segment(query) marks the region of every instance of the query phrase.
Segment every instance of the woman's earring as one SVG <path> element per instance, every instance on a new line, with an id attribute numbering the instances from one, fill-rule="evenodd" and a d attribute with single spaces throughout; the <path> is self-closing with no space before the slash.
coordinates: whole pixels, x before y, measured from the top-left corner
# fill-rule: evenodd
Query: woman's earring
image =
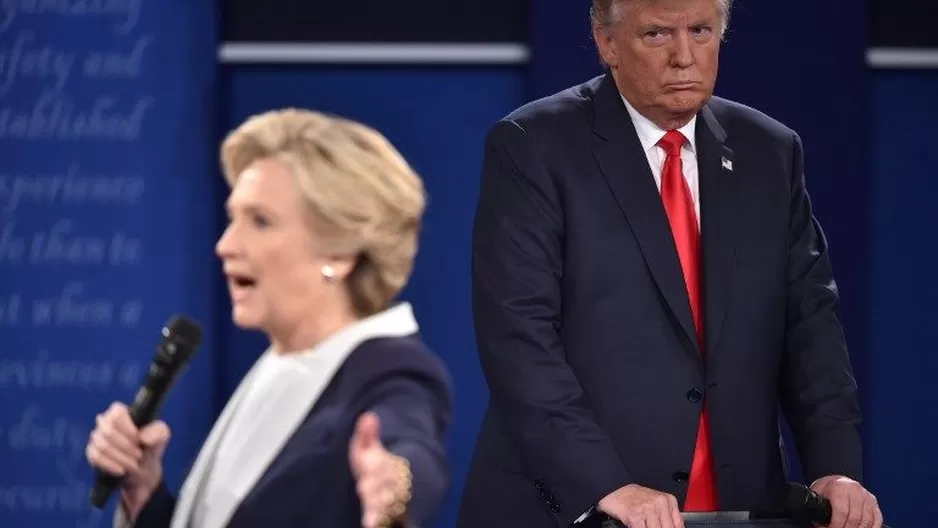
<path id="1" fill-rule="evenodd" d="M 323 265 L 321 269 L 321 273 L 324 278 L 328 281 L 332 281 L 335 276 L 335 269 L 330 265 Z"/>

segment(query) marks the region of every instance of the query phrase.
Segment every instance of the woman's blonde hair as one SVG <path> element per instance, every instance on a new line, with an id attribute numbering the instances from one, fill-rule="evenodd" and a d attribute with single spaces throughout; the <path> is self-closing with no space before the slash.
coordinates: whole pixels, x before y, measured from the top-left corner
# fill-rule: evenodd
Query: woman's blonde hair
<path id="1" fill-rule="evenodd" d="M 347 119 L 307 110 L 289 108 L 254 115 L 227 136 L 221 147 L 221 163 L 227 181 L 232 187 L 243 170 L 255 161 L 267 158 L 277 159 L 286 165 L 295 177 L 311 215 L 313 227 L 327 255 L 357 255 L 357 263 L 346 280 L 354 308 L 362 315 L 370 315 L 385 309 L 406 285 L 412 271 L 417 250 L 420 224 L 426 201 L 423 183 L 402 156 L 383 135 L 364 125 Z"/>

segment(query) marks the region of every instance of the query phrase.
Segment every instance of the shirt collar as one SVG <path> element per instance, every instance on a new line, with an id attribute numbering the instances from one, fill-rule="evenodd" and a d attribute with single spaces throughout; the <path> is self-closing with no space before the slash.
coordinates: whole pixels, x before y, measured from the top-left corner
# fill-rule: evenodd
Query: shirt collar
<path id="1" fill-rule="evenodd" d="M 419 332 L 419 327 L 414 316 L 412 306 L 408 303 L 402 302 L 383 311 L 362 319 L 346 327 L 329 337 L 313 348 L 289 356 L 299 359 L 311 359 L 342 362 L 351 351 L 363 342 L 373 339 L 408 336 Z"/>
<path id="2" fill-rule="evenodd" d="M 650 120 L 641 114 L 627 101 L 624 96 L 620 96 L 630 115 L 635 128 L 644 151 L 647 152 L 656 145 L 663 138 L 667 131 L 660 128 Z M 687 140 L 686 146 L 688 146 L 692 152 L 696 152 L 695 144 L 696 140 L 696 133 L 695 135 L 697 117 L 695 116 L 687 124 L 678 129 L 685 137 Z"/>

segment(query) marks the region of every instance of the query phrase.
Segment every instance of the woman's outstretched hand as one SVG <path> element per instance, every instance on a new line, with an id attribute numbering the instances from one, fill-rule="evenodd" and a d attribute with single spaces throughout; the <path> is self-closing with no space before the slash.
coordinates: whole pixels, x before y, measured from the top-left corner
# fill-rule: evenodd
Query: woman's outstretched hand
<path id="1" fill-rule="evenodd" d="M 386 450 L 380 439 L 380 421 L 376 414 L 368 412 L 359 417 L 349 448 L 349 455 L 351 470 L 357 482 L 357 491 L 362 507 L 362 528 L 384 528 L 404 517 L 407 505 L 411 497 L 411 476 L 409 464 L 407 460 Z"/>

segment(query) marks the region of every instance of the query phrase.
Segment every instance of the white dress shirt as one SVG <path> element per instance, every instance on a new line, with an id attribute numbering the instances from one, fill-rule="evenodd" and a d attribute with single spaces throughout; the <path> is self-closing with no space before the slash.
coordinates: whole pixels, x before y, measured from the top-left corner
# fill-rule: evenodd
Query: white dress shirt
<path id="1" fill-rule="evenodd" d="M 214 460 L 207 469 L 205 481 L 193 505 L 190 526 L 202 528 L 224 526 L 226 519 L 218 519 L 213 505 L 229 500 L 230 491 L 228 484 L 237 478 L 245 458 L 252 455 L 244 449 L 251 430 L 257 427 L 258 417 L 269 411 L 268 406 L 271 401 L 284 396 L 281 389 L 283 380 L 290 370 L 303 368 L 301 357 L 314 351 L 305 351 L 294 356 L 277 354 L 268 352 L 261 356 L 253 368 L 251 383 L 247 385 L 244 395 L 233 409 L 231 419 L 224 433 L 219 440 Z"/>
<path id="2" fill-rule="evenodd" d="M 642 115 L 623 97 L 622 99 L 630 115 L 641 144 L 650 165 L 657 186 L 660 192 L 663 166 L 666 159 L 666 151 L 657 145 L 667 132 Z M 694 203 L 699 228 L 700 222 L 699 172 L 696 154 L 695 136 L 697 116 L 694 116 L 689 123 L 677 130 L 687 139 L 683 147 L 681 156 L 683 168 L 683 174 L 691 194 Z"/>

